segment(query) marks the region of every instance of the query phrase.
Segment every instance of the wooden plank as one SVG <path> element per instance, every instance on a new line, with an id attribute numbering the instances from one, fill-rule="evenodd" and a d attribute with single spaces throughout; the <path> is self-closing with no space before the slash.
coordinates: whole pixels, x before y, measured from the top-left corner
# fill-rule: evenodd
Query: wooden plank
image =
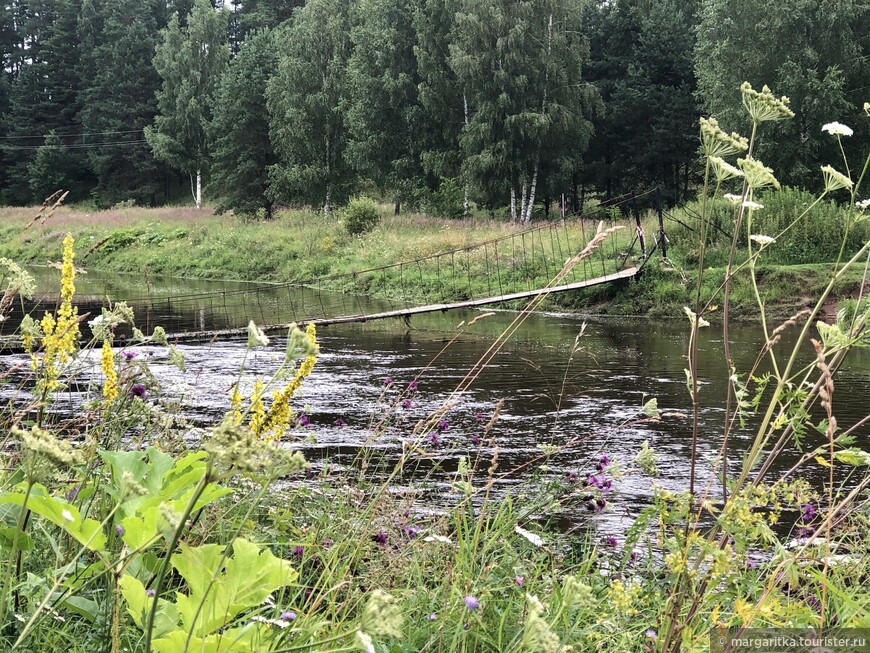
<path id="1" fill-rule="evenodd" d="M 465 308 L 473 308 L 487 305 L 532 298 L 539 296 L 581 289 L 634 277 L 638 272 L 638 267 L 630 267 L 615 273 L 587 280 L 552 287 L 450 303 L 433 304 L 371 314 L 358 314 L 302 321 L 298 323 L 300 327 L 312 322 L 316 326 L 324 326 L 337 324 L 358 323 L 391 318 L 410 317 L 414 315 Z M 247 333 L 247 327 L 241 328 L 181 333 L 167 336 L 172 342 L 184 342 L 210 340 L 226 337 L 244 337 Z M 265 332 L 287 331 L 291 323 L 261 326 Z"/>

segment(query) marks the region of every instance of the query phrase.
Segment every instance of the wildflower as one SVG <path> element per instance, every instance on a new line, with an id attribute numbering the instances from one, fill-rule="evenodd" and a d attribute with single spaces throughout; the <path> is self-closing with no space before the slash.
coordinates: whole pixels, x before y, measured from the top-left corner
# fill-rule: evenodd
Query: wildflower
<path id="1" fill-rule="evenodd" d="M 643 472 L 651 476 L 655 476 L 658 474 L 657 465 L 657 457 L 653 450 L 649 447 L 649 441 L 645 440 L 641 445 L 641 449 L 635 458 L 634 461 Z"/>
<path id="2" fill-rule="evenodd" d="M 114 364 L 113 350 L 108 339 L 105 339 L 103 344 L 101 354 L 101 365 L 105 380 L 103 388 L 103 395 L 108 404 L 118 397 L 118 376 Z"/>
<path id="3" fill-rule="evenodd" d="M 138 357 L 139 353 L 134 351 L 126 350 L 122 352 L 123 357 L 127 360 L 132 360 Z"/>
<path id="4" fill-rule="evenodd" d="M 437 614 L 433 612 L 428 616 L 428 620 L 430 621 L 434 621 L 437 620 Z"/>
<path id="5" fill-rule="evenodd" d="M 257 327 L 253 320 L 250 320 L 248 327 L 248 335 L 247 348 L 252 349 L 261 346 L 268 346 L 270 341 L 263 331 L 263 330 Z"/>
<path id="6" fill-rule="evenodd" d="M 544 540 L 540 536 L 525 529 L 516 524 L 514 531 L 535 546 L 540 547 L 544 545 Z"/>
<path id="7" fill-rule="evenodd" d="M 69 502 L 75 501 L 80 490 L 79 486 L 75 486 L 65 493 L 65 499 Z"/>
<path id="8" fill-rule="evenodd" d="M 564 605 L 570 609 L 580 609 L 591 606 L 595 603 L 594 595 L 590 586 L 580 581 L 576 576 L 568 575 L 563 579 L 562 586 L 562 600 Z"/>
<path id="9" fill-rule="evenodd" d="M 815 517 L 816 513 L 815 507 L 811 504 L 807 503 L 800 507 L 801 515 L 801 521 L 806 522 L 810 522 Z"/>
<path id="10" fill-rule="evenodd" d="M 62 518 L 67 521 L 71 522 L 75 521 L 75 519 L 70 511 L 66 509 L 64 509 L 61 513 Z"/>
<path id="11" fill-rule="evenodd" d="M 764 206 L 756 201 L 747 200 L 742 203 L 742 207 L 752 210 L 759 210 L 764 208 Z"/>
<path id="12" fill-rule="evenodd" d="M 440 435 L 437 433 L 433 432 L 427 435 L 427 439 L 430 441 L 432 445 L 437 446 L 441 446 L 442 442 Z"/>
<path id="13" fill-rule="evenodd" d="M 740 169 L 728 163 L 718 156 L 713 156 L 709 158 L 717 182 L 723 182 L 729 179 L 744 176 Z"/>
<path id="14" fill-rule="evenodd" d="M 32 275 L 31 275 L 15 262 L 7 258 L 0 258 L 0 266 L 7 268 L 7 283 L 5 291 L 7 293 L 20 295 L 26 299 L 30 299 L 36 291 L 36 282 Z"/>
<path id="15" fill-rule="evenodd" d="M 164 346 L 168 344 L 166 333 L 162 326 L 156 326 L 154 330 L 150 339 L 152 343 L 159 345 L 164 345 Z"/>
<path id="16" fill-rule="evenodd" d="M 117 535 L 122 536 L 123 536 L 125 532 L 123 526 L 119 525 L 116 525 L 115 528 Z"/>
<path id="17" fill-rule="evenodd" d="M 524 583 L 524 577 L 519 575 L 517 575 L 514 580 L 517 586 L 523 587 Z"/>
<path id="18" fill-rule="evenodd" d="M 343 427 L 347 425 L 346 421 L 342 418 L 337 418 L 334 423 L 336 427 Z"/>
<path id="19" fill-rule="evenodd" d="M 77 463 L 83 462 L 82 454 L 67 441 L 58 439 L 49 431 L 34 426 L 29 430 L 25 430 L 12 426 L 11 433 L 14 438 L 20 441 L 22 448 L 33 454 L 38 458 L 46 460 L 56 467 L 69 467 Z"/>
<path id="20" fill-rule="evenodd" d="M 471 612 L 480 608 L 480 604 L 478 599 L 472 595 L 466 595 L 463 600 L 467 609 Z"/>
<path id="21" fill-rule="evenodd" d="M 652 629 L 648 629 L 645 633 L 646 638 L 654 641 L 657 640 L 657 635 L 656 631 Z"/>
<path id="22" fill-rule="evenodd" d="M 612 536 L 608 536 L 604 538 L 605 545 L 611 548 L 615 548 L 617 546 L 618 542 L 616 538 Z"/>
<path id="23" fill-rule="evenodd" d="M 870 208 L 870 199 L 865 199 L 865 200 L 857 202 L 856 205 L 857 208 L 862 211 L 867 209 Z"/>
<path id="24" fill-rule="evenodd" d="M 146 596 L 152 597 L 155 597 L 156 595 L 156 590 L 152 589 L 149 589 L 145 591 Z"/>
<path id="25" fill-rule="evenodd" d="M 767 246 L 776 242 L 776 239 L 772 237 L 759 234 L 753 234 L 749 239 L 757 243 L 762 247 Z"/>
<path id="26" fill-rule="evenodd" d="M 281 613 L 280 618 L 283 620 L 288 621 L 292 621 L 296 619 L 297 618 L 297 614 L 295 612 L 291 611 L 286 611 Z"/>
<path id="27" fill-rule="evenodd" d="M 722 196 L 731 203 L 734 204 L 741 204 L 743 200 L 743 196 L 729 193 L 726 193 Z"/>
<path id="28" fill-rule="evenodd" d="M 383 590 L 375 589 L 370 594 L 361 616 L 361 625 L 364 631 L 378 637 L 391 637 L 399 639 L 402 635 L 403 617 L 397 599 Z"/>
<path id="29" fill-rule="evenodd" d="M 780 184 L 773 174 L 772 169 L 765 166 L 759 161 L 753 158 L 746 158 L 737 160 L 738 165 L 743 172 L 750 189 L 756 189 L 768 186 L 772 186 L 777 189 L 780 189 Z"/>
<path id="30" fill-rule="evenodd" d="M 391 386 L 394 382 L 394 380 L 390 377 L 386 377 L 384 380 L 384 385 L 389 386 Z"/>
<path id="31" fill-rule="evenodd" d="M 553 631 L 547 621 L 542 617 L 543 607 L 537 597 L 528 596 L 530 608 L 525 621 L 522 641 L 520 646 L 520 650 L 538 653 L 558 653 L 562 650 L 559 637 Z"/>
<path id="32" fill-rule="evenodd" d="M 265 422 L 265 407 L 263 401 L 264 383 L 258 378 L 254 384 L 252 391 L 250 403 L 250 428 L 253 434 L 259 436 L 263 434 Z"/>
<path id="33" fill-rule="evenodd" d="M 479 422 L 477 423 L 483 422 L 485 418 L 483 414 L 479 412 L 476 412 L 474 416 L 475 421 Z"/>
<path id="34" fill-rule="evenodd" d="M 413 402 L 409 399 L 405 398 L 407 399 L 402 400 L 401 405 L 403 409 L 408 410 L 412 408 L 413 406 Z"/>
<path id="35" fill-rule="evenodd" d="M 821 166 L 825 184 L 825 191 L 828 192 L 840 189 L 850 189 L 853 185 L 852 180 L 835 169 L 831 165 Z"/>
<path id="36" fill-rule="evenodd" d="M 481 439 L 480 441 L 480 436 L 477 434 L 473 434 L 472 437 L 472 443 L 476 446 L 480 445 Z"/>
<path id="37" fill-rule="evenodd" d="M 324 538 L 322 542 L 322 546 L 324 550 L 328 550 L 334 543 L 334 540 L 331 538 Z"/>
<path id="38" fill-rule="evenodd" d="M 441 419 L 436 423 L 436 428 L 439 432 L 443 432 L 449 430 L 449 421 L 446 419 Z"/>
<path id="39" fill-rule="evenodd" d="M 575 482 L 579 479 L 579 474 L 575 471 L 569 471 L 566 475 L 569 482 Z"/>
<path id="40" fill-rule="evenodd" d="M 301 415 L 298 421 L 298 424 L 302 427 L 306 427 L 310 425 L 310 419 L 305 415 Z"/>
<path id="41" fill-rule="evenodd" d="M 822 131 L 831 135 L 846 136 L 853 136 L 853 130 L 847 126 L 835 121 L 826 124 L 822 127 Z"/>
<path id="42" fill-rule="evenodd" d="M 715 156 L 722 157 L 748 150 L 748 140 L 734 132 L 729 135 L 719 127 L 718 122 L 715 118 L 702 118 L 700 120 L 702 150 L 706 156 L 711 157 Z"/>
<path id="43" fill-rule="evenodd" d="M 382 547 L 386 545 L 388 539 L 386 533 L 380 530 L 379 532 L 372 536 L 372 540 L 378 545 Z"/>
<path id="44" fill-rule="evenodd" d="M 131 398 L 136 398 L 142 400 L 147 399 L 147 391 L 144 385 L 140 384 L 134 384 L 130 389 L 130 394 Z"/>
<path id="45" fill-rule="evenodd" d="M 409 392 L 416 392 L 418 388 L 418 383 L 416 380 L 412 380 L 408 385 L 407 390 Z"/>
<path id="46" fill-rule="evenodd" d="M 747 81 L 741 85 L 742 101 L 744 106 L 752 119 L 756 123 L 771 121 L 779 121 L 794 117 L 794 113 L 788 106 L 789 100 L 785 95 L 778 99 L 774 97 L 768 86 L 764 85 L 761 92 L 755 91 Z"/>

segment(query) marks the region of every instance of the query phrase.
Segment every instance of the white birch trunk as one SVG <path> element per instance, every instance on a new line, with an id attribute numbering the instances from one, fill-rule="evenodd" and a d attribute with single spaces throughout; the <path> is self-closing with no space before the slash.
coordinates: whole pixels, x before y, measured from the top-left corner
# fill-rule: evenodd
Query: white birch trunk
<path id="1" fill-rule="evenodd" d="M 201 209 L 202 193 L 202 181 L 201 170 L 202 169 L 198 168 L 196 174 L 196 184 L 195 199 L 196 209 Z"/>
<path id="2" fill-rule="evenodd" d="M 324 216 L 329 217 L 331 209 L 330 202 L 331 204 L 331 184 L 327 184 L 324 207 Z"/>
<path id="3" fill-rule="evenodd" d="M 521 223 L 525 221 L 526 208 L 527 204 L 527 193 L 528 191 L 527 184 L 524 183 L 522 187 L 521 196 L 521 203 L 519 219 Z"/>
<path id="4" fill-rule="evenodd" d="M 535 198 L 539 164 L 536 159 L 533 176 L 530 189 L 529 198 L 525 214 L 523 218 L 523 222 L 526 223 L 530 222 L 532 214 Z"/>
<path id="5" fill-rule="evenodd" d="M 516 195 L 516 191 L 513 185 L 511 185 L 511 191 L 510 189 L 511 196 L 511 200 L 510 204 L 511 210 L 511 218 L 512 222 L 517 222 L 518 217 L 517 214 Z"/>
<path id="6" fill-rule="evenodd" d="M 464 186 L 463 215 L 466 219 L 469 215 L 470 208 L 469 199 L 469 189 L 467 181 Z M 464 91 L 463 93 L 464 115 L 464 123 L 467 128 L 469 121 L 469 117 L 467 97 Z"/>

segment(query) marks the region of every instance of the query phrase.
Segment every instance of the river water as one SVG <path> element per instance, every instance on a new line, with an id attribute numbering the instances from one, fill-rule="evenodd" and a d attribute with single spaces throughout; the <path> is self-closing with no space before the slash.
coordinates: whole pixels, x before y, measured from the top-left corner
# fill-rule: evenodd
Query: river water
<path id="1" fill-rule="evenodd" d="M 682 315 L 671 321 L 636 318 L 603 318 L 541 313 L 531 315 L 448 413 L 436 442 L 424 441 L 416 469 L 401 482 L 427 488 L 426 496 L 450 491 L 451 476 L 461 456 L 480 457 L 485 471 L 493 454 L 492 441 L 476 442 L 498 401 L 505 402 L 491 434 L 498 451 L 498 490 L 536 473 L 547 477 L 591 474 L 596 457 L 607 453 L 627 471 L 645 439 L 658 455 L 659 484 L 674 491 L 687 488 L 691 437 L 690 405 L 685 374 L 689 323 Z M 305 410 L 309 425 L 299 427 L 287 441 L 296 443 L 317 467 L 341 468 L 358 462 L 361 451 L 375 455 L 365 474 L 375 475 L 397 460 L 416 423 L 441 406 L 498 335 L 517 317 L 515 312 L 499 311 L 468 326 L 481 311 L 457 311 L 413 317 L 410 327 L 400 320 L 325 327 L 318 334 L 321 350 L 315 370 L 296 397 L 296 410 Z M 167 331 L 244 326 L 249 318 L 276 323 L 294 318 L 285 309 L 293 299 L 288 289 L 257 293 L 256 306 L 244 304 L 246 284 L 179 280 L 149 280 L 149 293 L 143 292 L 143 280 L 91 274 L 77 281 L 80 312 L 95 311 L 99 298 L 141 298 L 133 303 L 144 331 L 162 323 Z M 284 357 L 284 339 L 277 336 L 269 347 L 248 352 L 243 341 L 180 345 L 188 368 L 184 374 L 169 364 L 166 347 L 130 347 L 147 359 L 161 389 L 150 394 L 148 401 L 180 400 L 182 413 L 201 426 L 216 422 L 228 411 L 230 387 L 242 371 L 243 387 L 250 388 L 255 377 L 272 375 Z M 705 485 L 721 443 L 725 388 L 721 327 L 703 328 L 698 361 L 702 379 L 699 478 Z M 855 350 L 836 377 L 834 408 L 841 428 L 847 428 L 868 414 L 870 351 Z M 653 484 L 647 476 L 628 473 L 615 482 L 608 509 L 590 517 L 607 531 L 622 532 L 651 497 Z M 759 325 L 739 324 L 731 332 L 737 370 L 749 369 L 764 338 Z M 686 415 L 655 422 L 642 419 L 641 406 L 654 396 L 661 410 Z M 750 424 L 734 433 L 730 455 L 733 462 L 747 448 L 754 434 Z M 58 410 L 71 410 L 82 398 L 74 391 L 58 402 Z M 315 304 L 343 306 L 347 297 L 317 296 Z M 817 465 L 804 474 L 819 485 L 827 472 Z M 545 460 L 539 445 L 564 446 L 561 452 Z M 870 426 L 857 433 L 859 447 L 870 448 Z M 821 446 L 824 437 L 810 431 L 805 446 Z M 58 273 L 40 272 L 40 280 L 48 289 Z M 225 291 L 232 300 L 193 295 L 215 291 Z M 383 303 L 353 298 L 366 308 L 383 309 Z M 798 454 L 785 455 L 778 471 L 789 467 Z M 190 300 L 169 302 L 166 296 L 190 295 Z M 808 363 L 814 358 L 808 343 L 802 359 Z M 407 394 L 407 385 L 416 379 L 417 391 Z M 388 426 L 375 428 L 388 416 Z"/>

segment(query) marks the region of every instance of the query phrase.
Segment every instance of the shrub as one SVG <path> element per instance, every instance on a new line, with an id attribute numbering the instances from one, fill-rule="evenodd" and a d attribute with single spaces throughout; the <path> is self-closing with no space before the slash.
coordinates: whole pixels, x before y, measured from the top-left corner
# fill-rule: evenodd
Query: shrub
<path id="1" fill-rule="evenodd" d="M 352 199 L 342 212 L 345 225 L 348 232 L 355 235 L 365 233 L 373 229 L 380 222 L 381 216 L 380 210 L 376 203 L 371 199 L 366 197 L 357 197 Z"/>

